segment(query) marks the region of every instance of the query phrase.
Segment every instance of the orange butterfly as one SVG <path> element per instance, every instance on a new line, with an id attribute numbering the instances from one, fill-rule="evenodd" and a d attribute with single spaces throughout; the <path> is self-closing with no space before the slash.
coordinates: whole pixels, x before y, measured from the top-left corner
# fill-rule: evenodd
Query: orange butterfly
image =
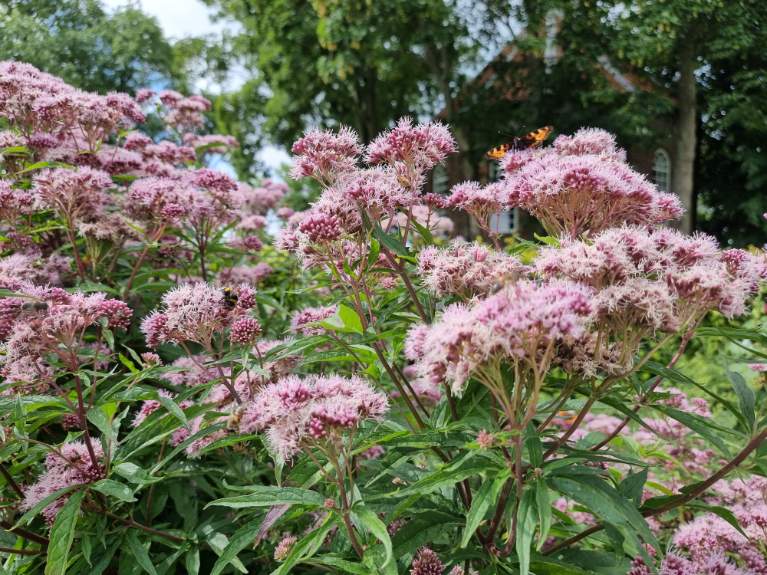
<path id="1" fill-rule="evenodd" d="M 516 150 L 521 150 L 540 147 L 550 135 L 553 129 L 553 126 L 546 126 L 530 132 L 522 136 L 514 137 L 509 143 L 505 143 L 493 148 L 486 153 L 486 157 L 496 160 L 502 159 L 508 152 Z"/>

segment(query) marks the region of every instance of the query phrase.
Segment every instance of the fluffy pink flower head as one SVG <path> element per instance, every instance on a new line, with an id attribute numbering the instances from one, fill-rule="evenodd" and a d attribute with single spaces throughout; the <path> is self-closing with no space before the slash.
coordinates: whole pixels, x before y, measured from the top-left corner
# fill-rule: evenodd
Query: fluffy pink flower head
<path id="1" fill-rule="evenodd" d="M 187 342 L 195 342 L 205 346 L 209 345 L 214 335 L 228 328 L 232 321 L 243 314 L 244 310 L 250 307 L 252 296 L 250 288 L 242 288 L 232 294 L 237 298 L 233 304 L 223 290 L 206 283 L 195 283 L 183 284 L 164 294 L 161 308 L 143 319 L 141 328 L 151 348 L 161 343 L 168 342 L 180 343 Z"/>
<path id="2" fill-rule="evenodd" d="M 158 219 L 173 222 L 188 214 L 189 208 L 185 201 L 186 187 L 183 183 L 175 179 L 155 177 L 147 177 L 134 181 L 129 188 L 126 198 L 125 207 L 132 216 L 146 220 Z"/>
<path id="3" fill-rule="evenodd" d="M 34 197 L 29 191 L 15 188 L 12 187 L 10 182 L 0 180 L 0 220 L 5 220 L 11 222 L 15 220 L 18 216 L 30 214 L 33 210 Z"/>
<path id="4" fill-rule="evenodd" d="M 503 186 L 496 182 L 483 187 L 478 182 L 464 182 L 453 187 L 450 195 L 446 200 L 446 207 L 465 211 L 473 216 L 481 228 L 489 232 L 490 217 L 499 213 L 505 209 L 505 199 Z"/>
<path id="5" fill-rule="evenodd" d="M 262 388 L 245 408 L 240 423 L 240 432 L 266 431 L 267 440 L 273 452 L 283 460 L 289 460 L 305 445 L 335 437 L 345 430 L 357 427 L 363 420 L 379 418 L 388 410 L 388 403 L 385 395 L 376 391 L 365 381 L 357 377 L 325 376 L 312 375 L 302 378 L 290 376 Z"/>
<path id="6" fill-rule="evenodd" d="M 330 317 L 336 313 L 337 306 L 326 306 L 324 307 L 311 307 L 305 308 L 294 313 L 291 319 L 290 332 L 307 336 L 321 335 L 326 330 L 317 324 L 317 323 Z"/>
<path id="7" fill-rule="evenodd" d="M 340 175 L 353 169 L 362 150 L 358 135 L 348 127 L 341 127 L 338 132 L 314 130 L 307 131 L 304 136 L 295 142 L 291 148 L 296 157 L 290 175 L 295 179 L 300 179 L 304 177 L 312 177 L 326 185 L 333 183 Z"/>
<path id="8" fill-rule="evenodd" d="M 370 164 L 386 163 L 393 167 L 405 184 L 412 189 L 416 189 L 415 184 L 424 173 L 445 160 L 446 156 L 457 151 L 455 140 L 447 127 L 439 122 L 431 122 L 414 125 L 411 118 L 404 117 L 397 122 L 394 128 L 381 134 L 369 144 L 366 151 L 365 160 Z"/>
<path id="9" fill-rule="evenodd" d="M 526 268 L 516 257 L 476 244 L 471 244 L 459 239 L 453 241 L 445 248 L 430 246 L 422 250 L 418 257 L 418 272 L 427 288 L 439 296 L 452 294 L 470 297 L 474 295 L 489 294 L 504 285 L 515 281 L 525 273 Z"/>
<path id="10" fill-rule="evenodd" d="M 456 304 L 446 309 L 441 318 L 425 331 L 421 328 L 408 341 L 409 353 L 422 352 L 416 364 L 419 374 L 437 383 L 448 381 L 456 395 L 461 395 L 469 377 L 479 374 L 488 363 L 500 359 L 519 364 L 524 369 L 536 363 L 538 370 L 545 371 L 549 365 L 571 355 L 571 347 L 580 345 L 586 336 L 592 313 L 591 291 L 585 286 L 567 282 L 555 282 L 540 284 L 528 281 L 520 281 L 491 296 L 475 302 L 470 306 Z"/>
<path id="11" fill-rule="evenodd" d="M 526 156 L 526 161 L 514 166 L 513 172 L 508 172 L 500 184 L 508 195 L 508 205 L 521 207 L 536 216 L 550 234 L 576 237 L 595 234 L 603 230 L 623 223 L 652 225 L 680 217 L 683 211 L 678 196 L 661 192 L 625 162 L 623 153 L 616 149 L 609 134 L 596 130 L 580 131 L 570 138 L 559 136 L 553 147 L 535 151 Z"/>
<path id="12" fill-rule="evenodd" d="M 93 438 L 92 445 L 97 461 L 95 465 L 85 444 L 79 441 L 63 444 L 57 452 L 50 453 L 45 460 L 45 471 L 36 482 L 24 489 L 25 498 L 21 504 L 21 509 L 28 510 L 47 497 L 57 491 L 67 487 L 95 482 L 105 477 L 105 470 L 102 463 L 104 454 L 99 441 Z M 52 523 L 68 498 L 65 494 L 44 508 L 42 514 L 48 523 Z"/>
<path id="13" fill-rule="evenodd" d="M 109 199 L 105 192 L 113 186 L 112 180 L 106 173 L 88 168 L 81 168 L 74 170 L 58 168 L 43 171 L 35 177 L 33 192 L 40 206 L 55 209 L 61 216 L 74 220 L 93 219 L 102 216 L 105 206 L 109 203 Z"/>
<path id="14" fill-rule="evenodd" d="M 403 187 L 394 171 L 390 169 L 377 167 L 367 169 L 355 170 L 337 181 L 338 195 L 343 196 L 355 202 L 370 215 L 372 219 L 378 219 L 385 215 L 392 215 L 398 210 L 412 206 L 417 200 L 416 195 Z"/>
<path id="15" fill-rule="evenodd" d="M 271 209 L 276 208 L 287 192 L 287 187 L 283 184 L 275 183 L 268 180 L 264 180 L 261 186 L 255 187 L 240 183 L 237 190 L 234 195 L 243 212 L 247 214 L 253 214 L 264 215 Z"/>

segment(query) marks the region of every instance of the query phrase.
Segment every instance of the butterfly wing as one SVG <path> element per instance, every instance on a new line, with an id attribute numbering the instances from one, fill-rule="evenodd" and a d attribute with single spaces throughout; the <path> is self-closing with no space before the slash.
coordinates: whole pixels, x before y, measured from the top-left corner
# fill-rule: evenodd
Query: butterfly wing
<path id="1" fill-rule="evenodd" d="M 553 130 L 552 126 L 546 126 L 530 132 L 522 136 L 516 137 L 509 143 L 502 144 L 493 148 L 485 154 L 489 159 L 500 160 L 511 150 L 521 150 L 540 147 L 547 139 Z"/>

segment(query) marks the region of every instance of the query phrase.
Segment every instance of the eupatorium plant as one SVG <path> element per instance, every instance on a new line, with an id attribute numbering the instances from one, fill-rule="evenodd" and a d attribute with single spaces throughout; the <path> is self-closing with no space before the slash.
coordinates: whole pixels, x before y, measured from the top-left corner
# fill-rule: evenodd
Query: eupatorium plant
<path id="1" fill-rule="evenodd" d="M 0 486 L 3 506 L 0 554 L 9 573 L 365 573 L 439 575 L 514 573 L 767 574 L 767 490 L 763 310 L 754 304 L 767 273 L 762 250 L 723 249 L 712 236 L 682 234 L 665 225 L 681 215 L 681 205 L 632 168 L 611 134 L 592 128 L 557 137 L 549 147 L 510 152 L 498 183 L 462 182 L 444 197 L 424 192 L 432 170 L 458 149 L 447 125 L 403 119 L 367 144 L 350 129 L 308 131 L 294 146 L 293 178 L 311 178 L 321 193 L 305 212 L 280 205 L 288 187 L 276 181 L 238 182 L 209 163 L 238 144 L 229 136 L 202 133 L 210 101 L 170 91 L 101 95 L 83 92 L 24 63 L 0 64 Z M 513 207 L 529 211 L 550 235 L 534 241 L 499 238 L 490 227 L 491 216 Z M 477 220 L 483 238 L 449 238 L 454 228 L 442 209 L 461 210 Z"/>

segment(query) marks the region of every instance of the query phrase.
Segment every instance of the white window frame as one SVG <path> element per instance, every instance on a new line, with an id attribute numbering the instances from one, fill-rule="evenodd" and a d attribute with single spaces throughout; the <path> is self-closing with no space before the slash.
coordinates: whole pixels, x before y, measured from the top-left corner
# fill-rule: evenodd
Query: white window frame
<path id="1" fill-rule="evenodd" d="M 654 153 L 652 169 L 653 180 L 657 187 L 662 191 L 667 192 L 671 191 L 671 159 L 669 154 L 664 148 L 657 148 Z"/>

